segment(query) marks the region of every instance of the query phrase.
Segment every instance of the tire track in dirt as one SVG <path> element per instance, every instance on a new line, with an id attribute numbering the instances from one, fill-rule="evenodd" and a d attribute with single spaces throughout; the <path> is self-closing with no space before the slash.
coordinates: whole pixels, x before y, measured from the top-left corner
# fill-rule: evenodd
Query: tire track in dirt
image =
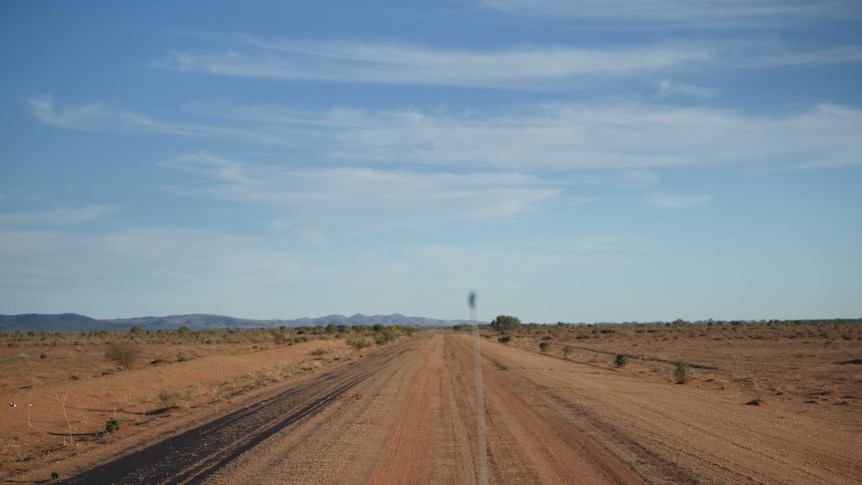
<path id="1" fill-rule="evenodd" d="M 372 355 L 361 361 L 322 375 L 300 388 L 291 389 L 271 399 L 251 406 L 133 453 L 69 479 L 63 482 L 73 484 L 112 483 L 135 484 L 178 483 L 199 483 L 215 470 L 225 465 L 285 428 L 319 412 L 337 400 L 355 386 L 397 360 L 406 350 L 403 344 Z"/>
<path id="2" fill-rule="evenodd" d="M 426 484 L 431 483 L 476 483 L 479 457 L 474 395 L 470 395 L 472 370 L 466 365 L 467 357 L 461 352 L 456 355 L 447 337 L 438 337 L 431 340 L 431 345 L 417 370 L 413 375 L 404 397 L 393 410 L 400 416 L 397 424 L 387 444 L 384 457 L 370 483 Z"/>
<path id="3" fill-rule="evenodd" d="M 600 444 L 622 461 L 631 464 L 647 482 L 656 484 L 689 483 L 717 483 L 822 484 L 859 483 L 862 478 L 862 455 L 856 447 L 835 447 L 835 442 L 854 442 L 856 438 L 823 422 L 813 421 L 768 409 L 745 406 L 724 393 L 646 381 L 617 370 L 598 368 L 542 354 L 512 348 L 489 341 L 482 350 L 491 367 L 495 369 L 534 406 L 552 406 L 560 408 L 569 426 L 577 428 L 588 439 Z"/>

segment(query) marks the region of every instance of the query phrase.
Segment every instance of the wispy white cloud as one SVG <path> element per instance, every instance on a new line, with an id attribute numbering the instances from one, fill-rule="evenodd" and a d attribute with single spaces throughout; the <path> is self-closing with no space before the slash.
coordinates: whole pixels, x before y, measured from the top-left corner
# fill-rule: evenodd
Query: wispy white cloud
<path id="1" fill-rule="evenodd" d="M 144 132 L 167 133 L 183 135 L 188 133 L 181 126 L 169 123 L 164 123 L 130 111 L 118 109 L 102 104 L 90 104 L 57 108 L 52 97 L 48 95 L 33 96 L 27 101 L 34 116 L 47 125 L 62 128 L 89 131 L 130 132 Z"/>
<path id="2" fill-rule="evenodd" d="M 741 27 L 751 29 L 768 28 L 790 23 L 810 22 L 818 20 L 851 19 L 862 19 L 862 10 L 859 3 L 852 0 L 827 0 L 816 2 L 804 0 L 762 0 L 758 1 L 738 0 L 711 1 L 707 0 L 658 0 L 647 2 L 635 0 L 482 0 L 480 4 L 486 8 L 519 14 L 537 15 L 558 18 L 614 21 L 618 27 L 620 22 L 632 22 L 642 29 L 650 24 L 673 25 L 681 27 Z"/>
<path id="3" fill-rule="evenodd" d="M 628 103 L 590 104 L 553 103 L 497 112 L 454 114 L 444 111 L 335 109 L 316 111 L 294 110 L 279 106 L 225 106 L 187 105 L 196 115 L 209 117 L 209 125 L 186 124 L 187 130 L 219 140 L 226 137 L 290 148 L 290 164 L 306 165 L 323 162 L 358 166 L 467 167 L 479 172 L 590 169 L 626 169 L 638 172 L 661 168 L 739 164 L 768 166 L 859 166 L 862 162 L 857 155 L 862 151 L 862 109 L 823 103 L 807 110 L 768 116 L 708 107 L 685 107 L 662 104 Z M 208 173 L 216 166 L 227 175 L 240 173 L 228 162 L 206 161 Z M 174 168 L 192 171 L 201 160 L 186 159 Z M 101 120 L 109 126 L 110 116 Z"/>
<path id="4" fill-rule="evenodd" d="M 318 112 L 289 110 L 276 106 L 250 106 L 219 110 L 219 114 L 229 125 L 187 125 L 187 131 L 214 136 L 230 136 L 277 144 L 292 144 L 318 158 L 379 163 L 474 166 L 513 169 L 632 168 L 636 169 L 738 163 L 857 165 L 860 142 L 855 134 L 862 130 L 862 110 L 825 104 L 801 113 L 768 117 L 702 107 L 632 104 L 592 105 L 552 104 L 516 112 L 455 116 L 445 113 L 424 113 L 416 111 L 375 111 L 336 109 Z M 126 119 L 147 119 L 134 113 L 118 114 L 115 120 L 109 110 L 99 114 L 97 123 L 89 123 L 85 115 L 62 116 L 63 122 L 51 122 L 72 129 L 80 119 L 90 128 L 107 130 Z M 90 113 L 87 107 L 65 108 L 64 113 Z M 189 162 L 183 169 L 193 168 Z"/>
<path id="5" fill-rule="evenodd" d="M 717 96 L 720 90 L 716 89 L 681 83 L 675 83 L 668 80 L 663 80 L 659 82 L 659 87 L 658 96 L 662 98 L 677 95 L 688 96 L 702 98 L 711 98 Z"/>
<path id="6" fill-rule="evenodd" d="M 844 165 L 857 165 L 862 142 L 851 133 L 862 131 L 862 110 L 832 105 L 820 105 L 808 111 L 788 115 L 762 116 L 704 107 L 680 107 L 661 105 L 629 104 L 599 105 L 553 104 L 531 111 L 490 116 L 454 117 L 443 114 L 399 113 L 369 113 L 363 128 L 352 128 L 339 132 L 337 148 L 330 155 L 334 157 L 387 162 L 504 167 L 512 169 L 638 169 L 735 164 L 779 164 L 792 165 L 821 160 L 841 161 Z"/>
<path id="7" fill-rule="evenodd" d="M 862 45 L 848 45 L 813 48 L 809 46 L 749 39 L 726 40 L 704 39 L 652 45 L 612 44 L 591 48 L 557 45 L 500 48 L 496 50 L 470 50 L 444 49 L 397 43 L 370 43 L 343 41 L 305 41 L 265 40 L 243 35 L 228 38 L 235 46 L 233 50 L 214 52 L 174 51 L 150 65 L 160 68 L 228 76 L 272 79 L 326 81 L 353 83 L 459 86 L 532 90 L 570 90 L 574 81 L 581 84 L 622 77 L 638 77 L 648 73 L 670 76 L 683 72 L 735 69 L 767 69 L 786 66 L 811 68 L 824 65 L 862 62 Z M 716 94 L 715 89 L 661 81 L 663 91 L 710 98 Z"/>
<path id="8" fill-rule="evenodd" d="M 13 225 L 62 226 L 75 225 L 91 221 L 113 212 L 120 210 L 120 207 L 115 206 L 97 205 L 87 205 L 79 208 L 61 207 L 51 211 L 27 212 L 14 212 L 0 213 L 0 224 Z"/>
<path id="9" fill-rule="evenodd" d="M 655 207 L 670 208 L 679 208 L 699 206 L 712 200 L 712 196 L 708 194 L 696 195 L 685 195 L 673 194 L 665 192 L 658 192 L 645 197 L 648 204 Z"/>
<path id="10" fill-rule="evenodd" d="M 242 36 L 236 38 L 242 49 L 207 53 L 174 51 L 153 66 L 184 71 L 197 71 L 221 75 L 262 78 L 398 84 L 440 85 L 530 89 L 554 86 L 574 78 L 599 75 L 625 75 L 682 66 L 694 62 L 704 62 L 710 56 L 706 50 L 685 46 L 661 46 L 591 49 L 563 46 L 513 48 L 493 51 L 444 50 L 405 44 L 334 41 L 301 42 L 297 41 L 268 41 Z"/>
<path id="11" fill-rule="evenodd" d="M 441 172 L 424 173 L 400 170 L 387 171 L 365 168 L 295 168 L 288 165 L 265 165 L 233 160 L 204 153 L 194 153 L 163 162 L 163 166 L 192 174 L 197 178 L 191 183 L 165 188 L 179 195 L 253 203 L 293 213 L 292 208 L 302 208 L 303 224 L 342 225 L 362 224 L 383 227 L 412 227 L 420 229 L 452 221 L 477 220 L 503 220 L 522 215 L 544 201 L 558 196 L 561 190 L 555 185 L 532 176 L 519 173 L 476 172 L 461 174 Z"/>
<path id="12" fill-rule="evenodd" d="M 794 51 L 787 49 L 774 49 L 740 63 L 743 66 L 816 66 L 862 62 L 862 45 L 853 45 L 806 51 Z"/>

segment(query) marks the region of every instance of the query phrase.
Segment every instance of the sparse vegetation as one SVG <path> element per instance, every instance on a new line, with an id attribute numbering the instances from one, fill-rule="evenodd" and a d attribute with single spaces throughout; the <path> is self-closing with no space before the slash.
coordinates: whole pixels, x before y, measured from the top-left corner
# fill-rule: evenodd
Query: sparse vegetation
<path id="1" fill-rule="evenodd" d="M 686 361 L 682 360 L 678 360 L 671 363 L 674 365 L 673 375 L 676 383 L 683 384 L 687 382 L 691 377 L 692 372 L 690 364 Z"/>
<path id="2" fill-rule="evenodd" d="M 105 427 L 105 431 L 108 433 L 112 433 L 117 430 L 118 430 L 120 426 L 120 421 L 115 418 L 110 418 L 106 423 Z"/>
<path id="3" fill-rule="evenodd" d="M 627 365 L 629 361 L 629 356 L 625 354 L 617 354 L 615 358 L 615 365 L 619 368 L 623 367 Z"/>
<path id="4" fill-rule="evenodd" d="M 182 406 L 188 398 L 187 394 L 180 391 L 164 388 L 159 391 L 159 398 L 162 405 L 163 409 L 168 409 Z"/>
<path id="5" fill-rule="evenodd" d="M 346 340 L 347 345 L 356 350 L 360 350 L 371 346 L 372 345 L 365 336 L 356 334 L 348 337 Z"/>
<path id="6" fill-rule="evenodd" d="M 172 330 L 59 332 L 0 332 L 0 369 L 15 388 L 30 385 L 26 372 L 37 372 L 38 382 L 50 384 L 24 392 L 34 403 L 32 424 L 23 398 L 17 396 L 19 419 L 0 431 L 7 448 L 0 447 L 0 461 L 20 468 L 44 465 L 44 450 L 32 445 L 8 445 L 13 437 L 30 438 L 36 433 L 45 434 L 48 422 L 53 422 L 45 439 L 54 450 L 73 441 L 77 446 L 67 446 L 61 453 L 76 453 L 94 432 L 111 433 L 111 418 L 117 420 L 119 433 L 138 431 L 132 425 L 147 422 L 143 416 L 171 407 L 189 407 L 167 419 L 180 420 L 211 405 L 217 408 L 234 402 L 238 393 L 319 370 L 333 361 L 358 359 L 365 353 L 353 351 L 387 341 L 380 334 L 401 337 L 416 329 L 401 327 L 398 332 L 381 323 L 375 332 L 372 326 L 338 327 L 336 334 L 327 333 L 326 327 L 245 329 Z M 814 413 L 849 414 L 858 409 L 859 383 L 853 378 L 862 364 L 858 354 L 858 343 L 862 338 L 862 322 L 711 322 L 660 323 L 539 325 L 527 323 L 503 334 L 479 325 L 480 336 L 528 351 L 539 350 L 542 341 L 551 345 L 546 352 L 593 368 L 587 371 L 601 373 L 620 364 L 618 355 L 628 356 L 627 370 L 636 364 L 636 372 L 624 372 L 626 381 L 640 379 L 658 383 L 683 382 L 676 374 L 678 359 L 690 363 L 681 372 L 686 386 L 670 386 L 665 390 L 686 399 L 689 386 L 718 394 L 729 388 L 724 397 L 738 397 L 738 403 L 775 402 L 804 405 Z M 120 365 L 105 359 L 107 348 L 114 342 L 130 343 L 141 352 L 133 378 L 148 376 L 147 384 L 108 396 L 115 383 L 127 383 L 132 373 L 120 372 Z M 188 381 L 189 374 L 206 365 L 218 366 L 206 380 Z M 261 358 L 266 364 L 227 365 L 236 356 L 238 361 Z M 42 480 L 46 476 L 55 465 L 42 467 Z M 252 348 L 278 351 L 249 353 Z M 789 371 L 802 379 L 787 380 Z M 175 364 L 187 358 L 195 359 L 189 364 Z M 465 325 L 459 329 L 468 333 L 473 327 Z M 100 442 L 116 442 L 115 435 Z M 158 369 L 143 363 L 159 363 Z"/>
<path id="7" fill-rule="evenodd" d="M 541 341 L 539 345 L 540 349 L 542 352 L 546 352 L 550 349 L 551 345 L 551 343 L 547 341 Z"/>
<path id="8" fill-rule="evenodd" d="M 120 365 L 123 369 L 127 370 L 132 368 L 136 362 L 140 354 L 140 351 L 134 343 L 126 341 L 116 341 L 108 344 L 105 355 L 107 359 L 115 362 Z"/>

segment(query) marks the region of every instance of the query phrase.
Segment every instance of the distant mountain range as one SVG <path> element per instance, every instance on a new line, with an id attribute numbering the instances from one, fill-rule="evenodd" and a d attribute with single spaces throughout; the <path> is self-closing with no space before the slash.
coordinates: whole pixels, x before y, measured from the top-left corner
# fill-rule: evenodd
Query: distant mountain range
<path id="1" fill-rule="evenodd" d="M 128 330 L 137 325 L 147 330 L 175 329 L 185 326 L 191 329 L 254 328 L 301 327 L 306 326 L 347 325 L 356 326 L 382 324 L 388 326 L 413 326 L 426 327 L 449 326 L 460 324 L 470 324 L 468 320 L 441 320 L 418 317 L 410 317 L 398 314 L 369 316 L 358 314 L 349 317 L 342 315 L 332 315 L 315 318 L 302 318 L 290 320 L 254 320 L 215 315 L 201 314 L 173 315 L 161 317 L 142 317 L 122 319 L 97 319 L 73 313 L 63 314 L 38 314 L 0 315 L 0 332 L 29 331 L 78 331 L 101 330 Z"/>

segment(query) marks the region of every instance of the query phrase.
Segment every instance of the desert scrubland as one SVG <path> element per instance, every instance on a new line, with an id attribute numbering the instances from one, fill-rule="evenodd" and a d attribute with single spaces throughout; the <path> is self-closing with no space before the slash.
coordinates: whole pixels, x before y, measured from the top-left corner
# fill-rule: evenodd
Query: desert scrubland
<path id="1" fill-rule="evenodd" d="M 53 474 L 70 483 L 787 483 L 862 483 L 862 452 L 856 444 L 862 436 L 862 333 L 858 324 L 845 322 L 774 323 L 753 324 L 548 326 L 527 324 L 504 334 L 485 328 L 477 338 L 466 328 L 405 332 L 282 330 L 129 333 L 5 334 L 0 339 L 0 441 L 0 480 L 19 482 L 51 480 Z M 116 343 L 133 343 L 133 362 L 122 365 Z M 481 373 L 477 381 L 475 359 L 478 354 Z"/>

